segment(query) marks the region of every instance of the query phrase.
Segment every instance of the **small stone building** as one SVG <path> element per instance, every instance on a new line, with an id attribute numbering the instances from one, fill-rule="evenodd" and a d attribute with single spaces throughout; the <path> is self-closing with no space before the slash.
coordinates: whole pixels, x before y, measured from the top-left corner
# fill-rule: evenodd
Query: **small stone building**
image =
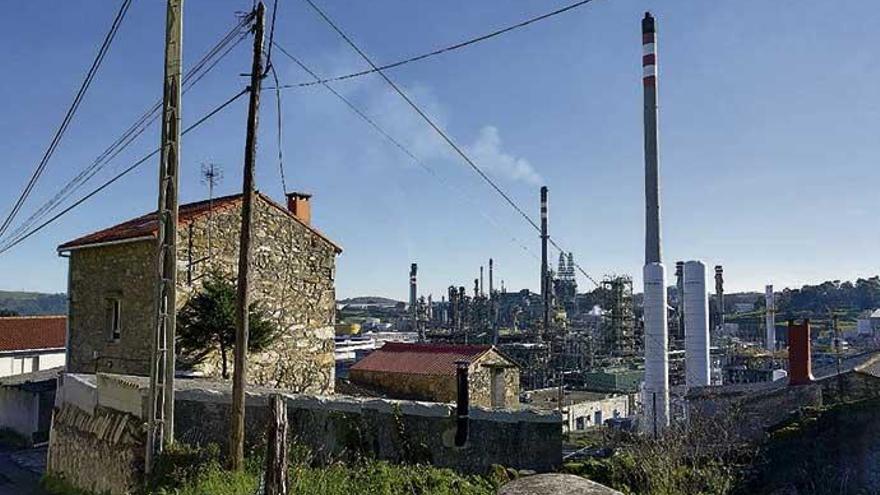
<path id="1" fill-rule="evenodd" d="M 258 192 L 254 207 L 252 298 L 266 309 L 282 332 L 278 342 L 268 351 L 249 357 L 248 378 L 252 383 L 285 388 L 303 393 L 331 393 L 334 385 L 335 259 L 342 249 L 310 224 L 310 196 L 297 193 L 288 195 L 286 208 Z M 155 325 L 157 222 L 154 212 L 63 244 L 58 248 L 59 254 L 69 257 L 69 348 L 68 371 L 75 373 L 110 372 L 145 376 L 149 374 L 151 334 Z M 242 197 L 238 194 L 179 206 L 178 254 L 178 310 L 199 289 L 206 276 L 215 272 L 231 277 L 237 273 Z M 200 370 L 209 376 L 219 374 L 217 357 L 202 364 Z"/>
<path id="2" fill-rule="evenodd" d="M 519 369 L 513 362 L 501 354 L 492 346 L 480 345 L 422 344 L 389 342 L 351 367 L 349 371 L 349 379 L 352 383 L 384 394 L 391 398 L 441 402 L 455 402 L 457 395 L 456 363 L 460 361 L 468 362 L 470 405 L 479 407 L 515 409 L 519 407 Z"/>

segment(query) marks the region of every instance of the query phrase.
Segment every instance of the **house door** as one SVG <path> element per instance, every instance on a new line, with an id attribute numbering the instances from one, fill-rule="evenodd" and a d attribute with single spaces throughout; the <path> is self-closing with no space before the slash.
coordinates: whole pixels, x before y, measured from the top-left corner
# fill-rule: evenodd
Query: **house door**
<path id="1" fill-rule="evenodd" d="M 594 423 L 596 426 L 600 426 L 603 424 L 602 419 L 602 410 L 598 410 L 594 412 Z"/>
<path id="2" fill-rule="evenodd" d="M 503 369 L 492 368 L 491 371 L 491 404 L 492 408 L 505 408 L 505 387 Z"/>

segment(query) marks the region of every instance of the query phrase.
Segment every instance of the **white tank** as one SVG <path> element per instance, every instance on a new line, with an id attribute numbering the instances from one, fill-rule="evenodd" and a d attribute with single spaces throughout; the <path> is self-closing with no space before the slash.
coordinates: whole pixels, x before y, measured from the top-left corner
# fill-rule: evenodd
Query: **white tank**
<path id="1" fill-rule="evenodd" d="M 667 302 L 665 268 L 662 263 L 649 263 L 644 266 L 644 314 L 645 374 L 642 395 L 643 415 L 639 424 L 642 432 L 648 434 L 658 433 L 669 425 L 669 410 L 668 349 L 667 316 L 666 312 Z"/>
<path id="2" fill-rule="evenodd" d="M 685 329 L 685 382 L 688 387 L 707 386 L 711 384 L 708 296 L 706 278 L 706 265 L 700 261 L 687 261 L 684 266 L 684 307 Z"/>
<path id="3" fill-rule="evenodd" d="M 766 285 L 765 290 L 766 319 L 765 324 L 766 329 L 765 344 L 766 349 L 772 352 L 776 350 L 775 319 L 775 299 L 773 285 Z"/>

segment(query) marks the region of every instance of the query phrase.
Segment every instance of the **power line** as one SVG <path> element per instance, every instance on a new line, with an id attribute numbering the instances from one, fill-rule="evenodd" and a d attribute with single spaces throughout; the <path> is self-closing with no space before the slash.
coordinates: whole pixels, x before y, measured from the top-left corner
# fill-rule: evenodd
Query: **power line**
<path id="1" fill-rule="evenodd" d="M 540 230 L 539 226 L 478 166 L 471 159 L 419 106 L 370 59 L 322 10 L 310 0 L 305 0 L 328 24 L 338 34 L 387 82 L 409 105 L 414 110 L 456 151 L 458 155 L 512 207 L 529 223 L 535 228 Z"/>
<path id="2" fill-rule="evenodd" d="M 119 9 L 85 77 L 79 88 L 71 105 L 68 109 L 62 122 L 52 139 L 42 158 L 32 174 L 27 184 L 4 221 L 0 228 L 0 236 L 2 236 L 27 199 L 44 170 L 77 111 L 99 68 L 131 4 L 131 0 L 124 0 Z"/>
<path id="3" fill-rule="evenodd" d="M 454 187 L 434 170 L 421 160 L 408 148 L 382 128 L 378 123 L 348 99 L 333 88 L 327 81 L 319 83 L 342 102 L 355 114 L 373 128 L 377 132 L 414 162 L 452 191 L 457 192 L 477 206 L 476 201 L 466 195 L 463 190 Z M 276 42 L 275 45 L 277 49 L 300 67 L 317 81 L 321 81 L 320 77 L 302 61 Z M 518 245 L 525 251 L 533 257 L 538 258 L 522 241 L 511 235 L 511 241 Z M 476 208 L 485 219 L 501 230 L 506 230 L 482 209 Z M 283 168 L 282 166 L 282 181 L 284 181 Z"/>
<path id="4" fill-rule="evenodd" d="M 411 63 L 454 51 L 501 35 L 572 10 L 591 2 L 593 0 L 581 0 L 555 10 L 485 34 L 451 45 L 384 65 L 356 72 L 313 81 L 282 85 L 281 89 L 305 87 L 332 82 L 341 81 L 399 67 Z"/>
<path id="5" fill-rule="evenodd" d="M 353 41 L 340 27 L 311 0 L 304 0 L 336 33 L 372 67 L 373 71 L 380 75 L 387 84 L 415 111 L 419 114 L 426 123 L 451 146 L 455 152 L 486 182 L 518 213 L 534 228 L 540 232 L 540 228 L 536 222 L 505 193 L 446 133 L 393 81 Z M 598 287 L 600 285 L 578 265 L 575 266 L 593 283 Z M 554 241 L 550 242 L 561 251 L 566 252 Z"/>
<path id="6" fill-rule="evenodd" d="M 0 249 L 0 254 L 4 253 L 38 232 L 62 216 L 105 189 L 118 180 L 159 153 L 161 148 L 157 148 L 140 159 L 80 199 L 27 233 L 17 239 L 8 243 Z M 185 135 L 199 126 L 208 120 L 242 96 L 250 91 L 249 87 L 242 90 L 219 105 L 182 131 L 181 136 Z"/>
<path id="7" fill-rule="evenodd" d="M 53 211 L 62 203 L 96 175 L 143 133 L 159 117 L 162 104 L 161 99 L 140 117 L 91 163 L 65 184 L 56 194 L 33 213 L 7 237 L 7 243 L 24 233 L 28 228 Z M 242 41 L 249 33 L 242 29 L 251 22 L 253 15 L 249 14 L 241 17 L 238 23 L 218 42 L 185 74 L 183 92 L 185 94 L 200 81 Z"/>

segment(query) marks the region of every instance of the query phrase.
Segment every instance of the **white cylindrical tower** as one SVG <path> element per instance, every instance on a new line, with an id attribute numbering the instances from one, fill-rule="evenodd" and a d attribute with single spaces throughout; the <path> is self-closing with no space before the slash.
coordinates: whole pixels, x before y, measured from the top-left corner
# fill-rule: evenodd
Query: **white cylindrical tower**
<path id="1" fill-rule="evenodd" d="M 684 266 L 684 273 L 685 349 L 686 383 L 687 387 L 707 386 L 711 383 L 708 297 L 706 281 L 706 265 L 700 261 L 687 261 Z"/>
<path id="2" fill-rule="evenodd" d="M 765 348 L 771 352 L 776 350 L 775 319 L 775 314 L 776 310 L 775 305 L 775 298 L 773 285 L 766 285 L 765 290 L 766 322 L 765 323 L 766 330 L 765 341 Z"/>
<path id="3" fill-rule="evenodd" d="M 645 375 L 642 400 L 644 414 L 640 422 L 641 431 L 648 434 L 658 434 L 669 425 L 669 400 L 667 322 L 667 303 L 665 268 L 662 263 L 649 263 L 644 266 L 644 317 Z"/>

